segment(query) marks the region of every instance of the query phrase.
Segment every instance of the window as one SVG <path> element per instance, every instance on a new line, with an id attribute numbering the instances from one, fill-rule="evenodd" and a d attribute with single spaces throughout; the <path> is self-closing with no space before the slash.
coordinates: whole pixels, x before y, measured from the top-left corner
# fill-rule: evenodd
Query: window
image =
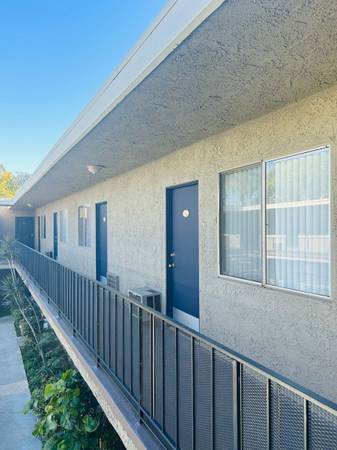
<path id="1" fill-rule="evenodd" d="M 261 166 L 253 166 L 227 173 L 221 174 L 221 212 L 220 269 L 221 273 L 232 276 L 246 279 L 254 281 L 261 281 Z"/>
<path id="2" fill-rule="evenodd" d="M 63 243 L 67 242 L 68 238 L 68 213 L 67 209 L 60 211 L 60 239 Z"/>
<path id="3" fill-rule="evenodd" d="M 46 215 L 42 215 L 41 218 L 42 234 L 42 238 L 45 239 L 46 239 Z"/>
<path id="4" fill-rule="evenodd" d="M 330 296 L 330 199 L 329 186 L 330 160 L 328 147 L 267 162 L 220 175 L 220 273 L 283 288 L 325 296 Z"/>
<path id="5" fill-rule="evenodd" d="M 78 242 L 80 246 L 86 247 L 90 247 L 90 207 L 86 206 L 80 206 L 78 209 Z"/>

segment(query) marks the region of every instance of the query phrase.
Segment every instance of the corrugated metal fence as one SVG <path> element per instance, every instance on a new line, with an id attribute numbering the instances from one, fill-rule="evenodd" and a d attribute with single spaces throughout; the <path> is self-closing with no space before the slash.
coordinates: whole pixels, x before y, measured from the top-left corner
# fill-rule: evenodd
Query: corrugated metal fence
<path id="1" fill-rule="evenodd" d="M 250 360 L 146 307 L 114 290 L 72 270 L 18 242 L 16 253 L 16 260 L 48 297 L 58 310 L 61 317 L 71 325 L 74 333 L 96 357 L 99 365 L 120 387 L 139 415 L 140 419 L 159 439 L 164 446 L 168 448 L 212 450 L 210 449 L 311 449 L 320 450 L 337 449 L 337 405 L 323 399 Z"/>

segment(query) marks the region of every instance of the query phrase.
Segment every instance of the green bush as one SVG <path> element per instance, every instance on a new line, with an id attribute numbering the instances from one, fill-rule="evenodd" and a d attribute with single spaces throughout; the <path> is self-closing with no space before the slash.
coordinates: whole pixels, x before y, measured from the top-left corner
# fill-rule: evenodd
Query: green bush
<path id="1" fill-rule="evenodd" d="M 62 374 L 61 378 L 53 383 L 47 384 L 43 390 L 36 390 L 28 406 L 28 410 L 32 409 L 34 413 L 38 418 L 33 434 L 41 439 L 44 445 L 44 450 L 63 450 L 70 449 L 75 450 L 109 448 L 116 448 L 111 446 L 111 439 L 114 436 L 109 436 L 110 442 L 103 442 L 100 426 L 104 418 L 103 413 L 92 396 L 87 392 L 83 381 L 77 371 L 73 369 L 69 369 Z M 115 439 L 117 445 L 116 436 Z"/>

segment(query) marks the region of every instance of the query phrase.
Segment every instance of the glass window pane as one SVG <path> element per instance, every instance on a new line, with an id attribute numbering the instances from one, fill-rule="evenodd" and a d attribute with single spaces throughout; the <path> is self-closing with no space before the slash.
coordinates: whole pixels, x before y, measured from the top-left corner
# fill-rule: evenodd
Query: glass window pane
<path id="1" fill-rule="evenodd" d="M 62 242 L 66 242 L 67 240 L 67 235 L 68 221 L 68 217 L 67 210 L 64 210 L 60 211 L 60 239 Z"/>
<path id="2" fill-rule="evenodd" d="M 83 207 L 79 207 L 78 210 L 78 242 L 80 246 L 83 246 L 83 217 Z"/>
<path id="3" fill-rule="evenodd" d="M 90 207 L 86 207 L 85 210 L 85 245 L 88 247 L 90 247 L 91 243 L 90 237 L 91 229 L 90 224 L 91 226 L 90 219 Z"/>
<path id="4" fill-rule="evenodd" d="M 253 281 L 261 281 L 261 165 L 244 168 L 233 172 L 221 174 L 220 181 L 220 273 Z"/>
<path id="5" fill-rule="evenodd" d="M 330 292 L 329 288 L 330 282 L 330 240 L 329 217 L 330 202 L 329 195 L 329 149 L 322 149 L 303 154 L 268 162 L 266 166 L 266 217 L 267 221 L 266 242 L 267 268 L 267 283 L 277 286 L 305 292 L 328 296 Z"/>

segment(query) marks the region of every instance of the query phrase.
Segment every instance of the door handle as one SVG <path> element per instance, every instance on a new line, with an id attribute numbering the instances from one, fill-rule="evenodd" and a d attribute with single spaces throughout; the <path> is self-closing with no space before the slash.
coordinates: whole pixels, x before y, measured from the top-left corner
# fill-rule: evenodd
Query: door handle
<path id="1" fill-rule="evenodd" d="M 172 264 L 168 264 L 168 267 L 171 268 L 175 268 L 175 264 L 173 262 Z"/>

